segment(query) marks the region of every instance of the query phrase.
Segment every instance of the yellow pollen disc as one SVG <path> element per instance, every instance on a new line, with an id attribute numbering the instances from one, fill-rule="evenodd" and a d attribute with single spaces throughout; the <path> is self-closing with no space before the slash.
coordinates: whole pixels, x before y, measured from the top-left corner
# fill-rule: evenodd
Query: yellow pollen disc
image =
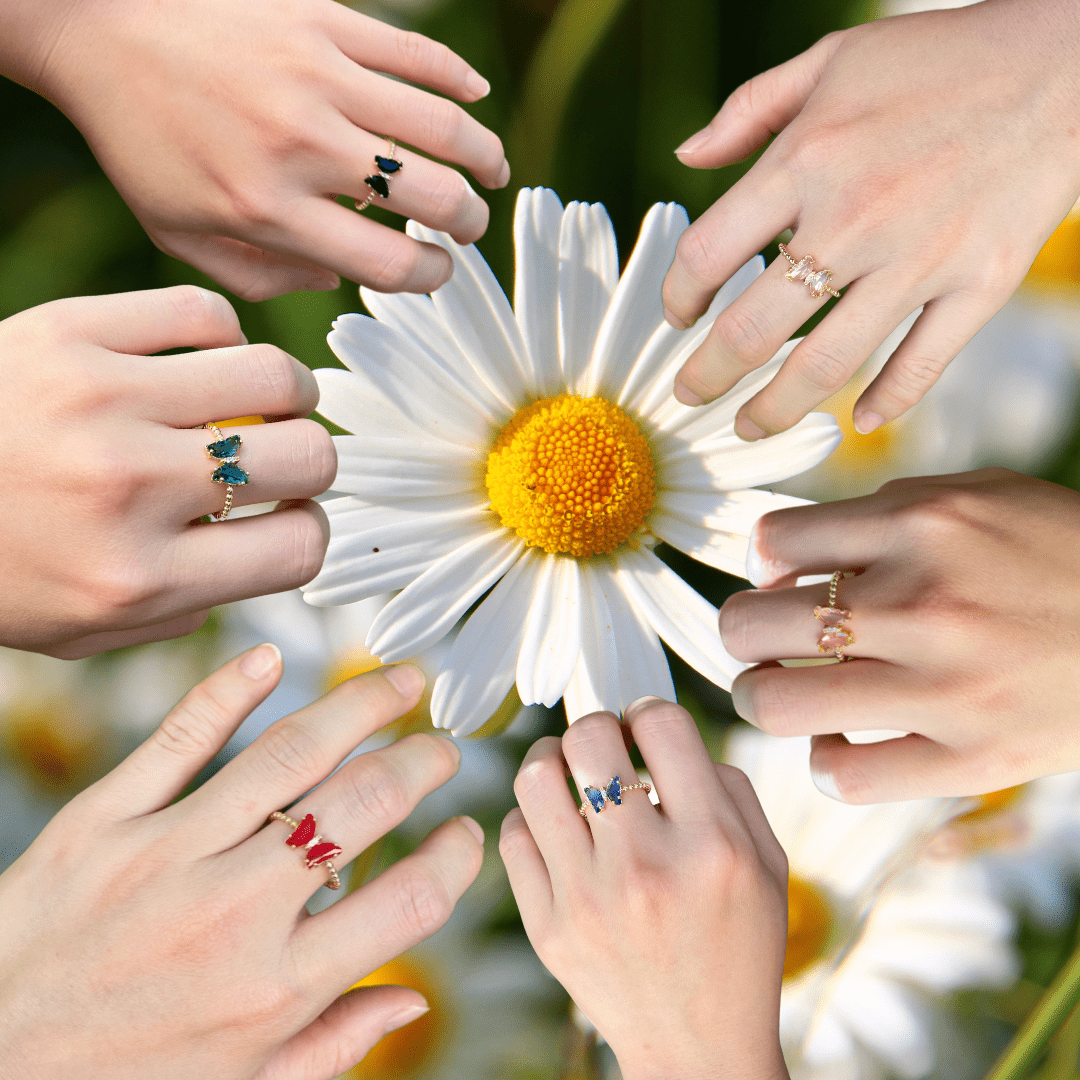
<path id="1" fill-rule="evenodd" d="M 1049 289 L 1080 286 L 1080 204 L 1077 205 L 1052 235 L 1041 250 L 1024 281 L 1029 287 Z"/>
<path id="2" fill-rule="evenodd" d="M 1024 791 L 1024 785 L 1018 785 L 978 796 L 976 800 L 977 805 L 972 810 L 956 819 L 956 823 L 970 822 L 993 816 L 1016 803 Z"/>
<path id="3" fill-rule="evenodd" d="M 493 509 L 505 524 L 531 545 L 552 554 L 563 553 L 582 558 L 611 552 L 643 525 L 656 496 L 654 462 L 647 441 L 635 422 L 618 406 L 604 399 L 565 394 L 536 402 L 520 410 L 499 433 L 489 456 L 485 481 Z"/>
<path id="4" fill-rule="evenodd" d="M 783 978 L 795 977 L 803 972 L 822 956 L 828 943 L 832 927 L 832 917 L 827 900 L 816 886 L 798 877 L 791 875 L 788 884 L 788 929 Z"/>

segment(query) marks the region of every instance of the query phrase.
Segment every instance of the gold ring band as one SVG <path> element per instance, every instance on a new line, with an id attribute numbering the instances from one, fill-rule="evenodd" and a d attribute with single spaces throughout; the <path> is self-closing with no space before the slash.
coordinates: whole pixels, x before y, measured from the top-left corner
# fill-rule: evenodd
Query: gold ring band
<path id="1" fill-rule="evenodd" d="M 796 282 L 803 281 L 809 286 L 811 295 L 814 299 L 819 299 L 827 293 L 839 298 L 841 294 L 829 284 L 833 276 L 832 271 L 823 269 L 814 270 L 814 256 L 808 255 L 797 261 L 790 253 L 784 243 L 779 243 L 779 250 L 791 265 L 791 269 L 784 274 L 787 279 Z"/>
<path id="2" fill-rule="evenodd" d="M 214 441 L 206 446 L 207 455 L 218 464 L 211 476 L 212 482 L 226 485 L 226 492 L 223 510 L 208 515 L 212 521 L 222 522 L 227 519 L 233 506 L 234 488 L 248 484 L 250 478 L 247 472 L 237 465 L 238 453 L 242 445 L 242 438 L 238 435 L 224 436 L 217 424 L 207 422 L 203 427 L 214 435 Z"/>
<path id="3" fill-rule="evenodd" d="M 832 653 L 841 662 L 853 659 L 842 651 L 856 640 L 851 630 L 843 624 L 851 617 L 851 611 L 837 606 L 837 594 L 839 582 L 845 575 L 845 571 L 836 571 L 830 579 L 828 605 L 814 607 L 814 615 L 824 625 L 818 641 L 818 651 L 823 654 Z"/>
<path id="4" fill-rule="evenodd" d="M 290 826 L 293 832 L 285 841 L 288 846 L 297 847 L 307 852 L 306 864 L 309 869 L 320 865 L 325 867 L 329 875 L 326 886 L 334 891 L 340 889 L 341 883 L 339 874 L 330 860 L 341 853 L 341 848 L 331 842 L 325 841 L 317 833 L 317 828 L 314 817 L 308 813 L 300 823 L 279 810 L 270 814 L 270 820 L 279 820 Z"/>

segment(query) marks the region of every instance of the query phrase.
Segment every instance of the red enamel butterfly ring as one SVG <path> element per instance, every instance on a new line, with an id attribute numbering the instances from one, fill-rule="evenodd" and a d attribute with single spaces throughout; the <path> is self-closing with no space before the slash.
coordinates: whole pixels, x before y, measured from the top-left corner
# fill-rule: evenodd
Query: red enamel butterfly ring
<path id="1" fill-rule="evenodd" d="M 309 813 L 299 823 L 278 810 L 270 815 L 271 820 L 276 819 L 284 822 L 294 830 L 284 843 L 288 846 L 304 849 L 306 853 L 306 864 L 309 869 L 321 865 L 325 867 L 329 875 L 327 887 L 334 890 L 339 889 L 341 884 L 339 874 L 330 860 L 341 854 L 342 850 L 338 845 L 324 840 L 317 833 L 317 827 L 314 817 Z"/>

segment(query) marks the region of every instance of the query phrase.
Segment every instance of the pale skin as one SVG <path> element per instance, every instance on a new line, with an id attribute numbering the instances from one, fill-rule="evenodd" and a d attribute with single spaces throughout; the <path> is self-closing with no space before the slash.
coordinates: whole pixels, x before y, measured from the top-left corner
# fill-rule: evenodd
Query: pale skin
<path id="1" fill-rule="evenodd" d="M 740 408 L 735 425 L 740 436 L 751 441 L 788 429 L 844 384 L 905 317 L 922 306 L 923 312 L 891 358 L 853 406 L 855 428 L 867 433 L 913 406 L 965 344 L 1014 292 L 1040 249 L 1080 194 L 1080 7 L 1072 0 L 986 0 L 970 7 L 886 19 L 830 35 L 795 59 L 756 77 L 733 93 L 711 124 L 675 151 L 692 168 L 713 168 L 742 159 L 777 135 L 753 167 L 683 235 L 663 289 L 668 322 L 686 327 L 704 312 L 717 288 L 745 261 L 789 227 L 794 258 L 813 255 L 816 267 L 830 269 L 844 296 L 791 354 L 774 380 Z M 676 376 L 674 395 L 688 406 L 714 400 L 767 360 L 830 298 L 814 299 L 805 283 L 786 280 L 789 262 L 778 256 L 759 279 L 720 315 L 708 337 Z"/>
<path id="2" fill-rule="evenodd" d="M 0 487 L 6 512 L 5 541 L 0 559 L 0 644 L 72 658 L 130 644 L 179 636 L 197 628 L 215 604 L 296 587 L 311 579 L 321 566 L 328 535 L 327 518 L 311 498 L 328 488 L 336 472 L 336 452 L 325 427 L 305 418 L 318 402 L 317 382 L 305 366 L 272 345 L 248 345 L 231 306 L 221 296 L 190 285 L 156 291 L 56 301 L 0 321 L 0 447 L 6 463 Z M 252 479 L 234 490 L 234 505 L 281 500 L 275 513 L 201 524 L 199 518 L 223 509 L 226 488 L 210 481 L 215 465 L 204 448 L 215 438 L 202 423 L 255 414 L 277 422 L 223 430 L 243 438 L 238 461 Z M 164 357 L 149 354 L 180 346 L 198 350 Z"/>
<path id="3" fill-rule="evenodd" d="M 381 986 L 346 992 L 355 982 L 441 927 L 481 866 L 483 833 L 471 818 L 455 818 L 436 829 L 416 851 L 325 911 L 310 917 L 304 904 L 327 877 L 325 867 L 306 868 L 302 852 L 285 845 L 291 827 L 266 817 L 298 799 L 289 816 L 314 815 L 321 835 L 342 847 L 339 868 L 405 818 L 420 799 L 455 774 L 460 756 L 449 739 L 420 733 L 360 756 L 325 778 L 358 743 L 417 704 L 424 677 L 408 664 L 352 679 L 320 701 L 276 723 L 193 794 L 173 802 L 281 678 L 280 652 L 263 644 L 226 665 L 193 690 L 150 738 L 114 771 L 67 804 L 21 857 L 0 878 L 0 923 L 18 931 L 0 936 L 0 1072 L 2 1080 L 160 1080 L 330 1080 L 357 1063 L 382 1036 L 427 1011 L 423 996 L 405 987 Z"/>
<path id="4" fill-rule="evenodd" d="M 787 863 L 744 773 L 711 761 L 691 716 L 679 706 L 651 697 L 629 705 L 624 714 L 661 800 L 655 808 L 642 790 L 625 792 L 622 804 L 582 818 L 565 779 L 569 770 L 580 793 L 586 785 L 605 786 L 614 774 L 627 785 L 637 781 L 616 716 L 599 712 L 574 721 L 562 737 L 541 739 L 527 753 L 514 785 L 519 805 L 503 822 L 500 849 L 528 936 L 539 956 L 614 1050 L 624 1080 L 787 1080 L 778 1034 L 780 990 L 786 944 Z"/>
<path id="5" fill-rule="evenodd" d="M 820 790 L 844 802 L 865 803 L 932 796 L 977 795 L 1080 766 L 1076 703 L 1080 695 L 1080 555 L 1072 539 L 1080 534 L 1080 493 L 1002 469 L 988 469 L 965 474 L 898 480 L 865 498 L 776 511 L 761 518 L 751 539 L 750 576 L 759 589 L 737 592 L 721 608 L 720 627 L 725 646 L 736 658 L 758 665 L 737 676 L 732 689 L 734 705 L 742 717 L 775 736 L 813 735 L 810 768 Z M 843 650 L 857 661 L 810 667 L 781 667 L 776 660 L 816 657 L 821 624 L 813 617 L 814 606 L 826 603 L 827 585 L 795 586 L 798 576 L 832 572 L 838 567 L 864 569 L 839 585 L 838 604 L 849 611 L 854 643 Z M 851 743 L 840 733 L 887 729 L 911 734 L 869 744 Z"/>
<path id="6" fill-rule="evenodd" d="M 378 204 L 470 243 L 485 232 L 489 211 L 461 174 L 439 160 L 462 166 L 485 188 L 505 187 L 510 173 L 499 139 L 452 101 L 473 102 L 490 92 L 486 80 L 449 49 L 423 36 L 392 27 L 328 0 L 0 0 L 0 72 L 51 99 L 78 125 L 105 171 L 160 249 L 195 266 L 244 299 L 258 300 L 299 289 L 335 289 L 341 276 L 382 291 L 430 292 L 449 279 L 453 267 L 445 250 L 410 238 L 333 201 L 337 194 L 366 199 L 375 156 L 388 154 L 386 137 L 399 139 L 404 167 L 391 181 L 391 196 Z"/>

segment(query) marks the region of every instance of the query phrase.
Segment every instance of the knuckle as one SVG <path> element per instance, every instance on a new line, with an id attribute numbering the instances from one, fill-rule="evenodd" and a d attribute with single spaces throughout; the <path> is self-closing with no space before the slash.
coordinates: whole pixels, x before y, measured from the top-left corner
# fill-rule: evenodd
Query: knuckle
<path id="1" fill-rule="evenodd" d="M 152 737 L 156 745 L 185 758 L 197 758 L 208 757 L 218 750 L 220 725 L 230 714 L 224 703 L 217 700 L 210 688 L 200 686 L 179 705 L 169 713 L 155 731 Z"/>
<path id="2" fill-rule="evenodd" d="M 441 223 L 452 224 L 456 223 L 464 217 L 471 197 L 461 176 L 451 170 L 440 170 L 440 174 L 430 189 L 428 194 L 431 204 L 433 217 Z"/>
<path id="3" fill-rule="evenodd" d="M 397 894 L 399 920 L 411 937 L 425 938 L 431 935 L 445 923 L 451 914 L 453 905 L 443 883 L 433 875 L 418 868 L 412 868 L 400 881 Z"/>
<path id="4" fill-rule="evenodd" d="M 722 253 L 716 245 L 712 243 L 704 228 L 696 223 L 685 230 L 679 240 L 676 249 L 676 260 L 693 279 L 709 286 L 720 285 L 727 273 L 727 268 Z"/>
<path id="5" fill-rule="evenodd" d="M 619 738 L 619 722 L 612 713 L 592 713 L 572 722 L 562 737 L 562 744 L 564 755 L 567 751 L 576 755 L 598 746 L 610 744 L 613 737 Z"/>
<path id="6" fill-rule="evenodd" d="M 385 761 L 367 760 L 371 755 L 363 755 L 347 770 L 343 780 L 348 786 L 347 794 L 348 805 L 355 806 L 359 814 L 367 820 L 382 827 L 389 821 L 397 824 L 406 817 L 412 808 L 412 802 L 403 779 L 397 771 Z"/>
<path id="7" fill-rule="evenodd" d="M 719 617 L 719 627 L 722 640 L 727 651 L 737 659 L 748 660 L 754 636 L 754 628 L 756 623 L 751 614 L 751 606 L 743 594 L 748 590 L 742 590 L 729 597 L 720 608 Z"/>
<path id="8" fill-rule="evenodd" d="M 737 302 L 721 313 L 714 325 L 713 332 L 721 343 L 735 357 L 750 360 L 772 355 L 773 350 L 769 340 L 761 325 L 758 313 Z"/>
<path id="9" fill-rule="evenodd" d="M 426 69 L 437 59 L 437 48 L 432 40 L 414 31 L 403 31 L 397 37 L 397 44 L 400 62 L 406 68 L 410 70 L 419 69 Z"/>
<path id="10" fill-rule="evenodd" d="M 419 249 L 415 242 L 409 240 L 403 236 L 395 236 L 377 253 L 373 255 L 371 263 L 367 270 L 368 283 L 378 291 L 389 292 L 404 291 L 412 280 L 417 270 L 419 261 Z"/>
<path id="11" fill-rule="evenodd" d="M 308 730 L 289 720 L 284 720 L 275 724 L 266 731 L 260 740 L 260 757 L 274 771 L 277 778 L 292 781 L 307 787 L 321 775 L 326 762 L 318 740 Z"/>
<path id="12" fill-rule="evenodd" d="M 269 229 L 275 226 L 281 217 L 278 199 L 271 195 L 269 191 L 258 187 L 249 181 L 229 181 L 223 177 L 220 181 L 223 204 L 221 216 L 226 224 L 232 226 L 239 224 L 243 228 L 257 231 Z"/>
<path id="13" fill-rule="evenodd" d="M 283 412 L 291 411 L 289 407 L 300 399 L 302 390 L 296 361 L 281 349 L 269 344 L 261 343 L 247 346 L 244 350 L 252 390 L 262 399 L 280 406 Z"/>
<path id="14" fill-rule="evenodd" d="M 938 379 L 948 365 L 949 360 L 918 353 L 909 353 L 890 366 L 890 392 L 897 401 L 908 406 L 915 404 Z"/>
<path id="15" fill-rule="evenodd" d="M 652 740 L 654 744 L 661 745 L 665 743 L 673 729 L 686 730 L 688 723 L 692 723 L 686 710 L 673 702 L 657 701 L 649 704 L 635 714 L 632 725 L 636 736 L 639 740 Z"/>
<path id="16" fill-rule="evenodd" d="M 540 802 L 554 784 L 563 782 L 564 777 L 563 770 L 551 759 L 542 759 L 531 762 L 520 769 L 514 781 L 514 793 L 519 803 Z"/>
<path id="17" fill-rule="evenodd" d="M 801 378 L 814 390 L 826 396 L 845 384 L 851 373 L 851 366 L 847 358 L 833 350 L 823 347 L 808 347 L 804 345 L 798 358 L 796 369 Z"/>
<path id="18" fill-rule="evenodd" d="M 327 537 L 316 518 L 305 512 L 291 511 L 283 515 L 288 522 L 288 532 L 284 539 L 284 553 L 283 564 L 292 587 L 298 587 L 312 580 L 321 569 L 328 542 Z"/>
<path id="19" fill-rule="evenodd" d="M 140 559 L 134 558 L 100 567 L 86 579 L 92 607 L 102 623 L 127 622 L 130 614 L 152 603 L 165 592 L 164 586 Z"/>
<path id="20" fill-rule="evenodd" d="M 334 479 L 337 467 L 337 453 L 332 438 L 326 428 L 314 421 L 305 419 L 296 422 L 299 437 L 295 449 L 295 459 L 292 463 L 294 475 L 307 478 L 308 486 L 320 493 L 331 485 Z"/>
<path id="21" fill-rule="evenodd" d="M 804 729 L 806 708 L 805 697 L 793 687 L 791 681 L 783 677 L 786 672 L 770 669 L 756 673 L 747 688 L 754 725 L 769 734 L 782 737 L 801 733 Z"/>
<path id="22" fill-rule="evenodd" d="M 972 528 L 977 528 L 985 514 L 984 498 L 980 493 L 959 487 L 942 487 L 936 490 L 928 490 L 916 501 L 897 507 L 892 513 L 893 521 L 903 529 L 905 535 L 912 537 L 923 543 L 930 543 L 937 547 L 950 544 L 955 540 L 970 534 Z"/>
<path id="23" fill-rule="evenodd" d="M 210 290 L 187 284 L 168 289 L 168 298 L 176 318 L 182 324 L 190 327 L 196 331 L 221 327 L 235 323 L 235 314 L 232 307 L 224 297 Z"/>
<path id="24" fill-rule="evenodd" d="M 417 118 L 419 136 L 417 140 L 419 144 L 442 149 L 452 146 L 460 135 L 463 125 L 465 114 L 459 107 L 443 99 L 428 96 Z"/>

